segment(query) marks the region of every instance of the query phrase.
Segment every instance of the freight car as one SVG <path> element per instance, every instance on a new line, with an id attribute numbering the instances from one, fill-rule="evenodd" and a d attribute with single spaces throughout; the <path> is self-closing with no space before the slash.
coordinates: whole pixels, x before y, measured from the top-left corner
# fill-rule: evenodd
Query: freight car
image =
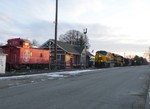
<path id="1" fill-rule="evenodd" d="M 123 66 L 124 64 L 124 60 L 123 56 L 121 56 L 117 54 L 112 53 L 113 57 L 114 66 L 117 66 L 115 67 L 119 66 Z"/>
<path id="2" fill-rule="evenodd" d="M 43 68 L 48 67 L 49 59 L 49 57 L 50 55 L 48 50 L 39 49 L 35 48 L 33 48 L 30 46 L 30 42 L 28 40 L 19 38 L 13 38 L 15 39 L 10 39 L 6 42 L 9 42 L 4 46 L 2 46 L 2 49 L 5 54 L 7 54 L 6 61 L 6 70 L 9 70 L 13 68 L 13 69 L 30 68 L 36 68 L 38 67 Z"/>
<path id="3" fill-rule="evenodd" d="M 124 64 L 122 65 L 126 66 L 130 66 L 131 64 L 131 59 L 125 58 L 124 59 Z"/>

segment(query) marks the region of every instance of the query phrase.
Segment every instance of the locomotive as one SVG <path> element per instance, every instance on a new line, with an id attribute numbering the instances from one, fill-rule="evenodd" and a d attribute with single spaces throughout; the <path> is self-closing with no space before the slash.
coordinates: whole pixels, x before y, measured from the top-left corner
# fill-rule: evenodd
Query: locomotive
<path id="1" fill-rule="evenodd" d="M 107 67 L 114 66 L 113 59 L 113 55 L 109 52 L 108 52 L 101 50 L 102 51 L 97 51 L 95 57 L 95 67 L 98 67 L 96 68 L 101 67 Z"/>
<path id="2" fill-rule="evenodd" d="M 102 51 L 97 51 L 95 57 L 95 67 L 97 68 L 104 67 L 108 67 L 123 66 L 124 64 L 124 58 L 121 56 L 116 54 L 101 50 Z"/>
<path id="3" fill-rule="evenodd" d="M 14 69 L 31 68 L 39 68 L 39 67 L 43 68 L 48 67 L 50 53 L 49 50 L 40 49 L 36 48 L 32 48 L 29 40 L 19 38 L 15 38 L 13 39 L 9 39 L 7 44 L 3 46 L 1 46 L 3 53 L 7 54 L 6 61 L 6 70 L 9 70 L 13 68 Z"/>

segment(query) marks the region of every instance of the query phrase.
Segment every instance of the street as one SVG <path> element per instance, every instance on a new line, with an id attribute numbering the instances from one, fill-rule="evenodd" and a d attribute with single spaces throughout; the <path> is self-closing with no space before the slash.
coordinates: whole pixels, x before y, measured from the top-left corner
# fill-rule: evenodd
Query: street
<path id="1" fill-rule="evenodd" d="M 12 79 L 0 80 L 0 109 L 144 109 L 145 105 L 145 102 L 148 91 L 150 72 L 150 66 L 134 66 L 130 67 L 119 67 L 103 69 L 96 69 L 86 72 L 85 72 L 72 76 L 54 78 L 44 77 L 33 77 L 17 79 Z"/>

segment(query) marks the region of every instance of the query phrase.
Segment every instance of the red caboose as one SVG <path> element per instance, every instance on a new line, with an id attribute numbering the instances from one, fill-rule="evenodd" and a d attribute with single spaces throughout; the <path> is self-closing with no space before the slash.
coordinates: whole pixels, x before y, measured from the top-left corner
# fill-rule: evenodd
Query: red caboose
<path id="1" fill-rule="evenodd" d="M 39 49 L 35 48 L 31 48 L 30 43 L 28 40 L 17 38 L 13 39 L 8 40 L 8 44 L 4 46 L 2 46 L 3 50 L 4 53 L 7 54 L 6 63 L 8 70 L 11 66 L 12 67 L 16 69 L 21 69 L 23 67 L 30 67 L 34 68 L 39 67 L 48 67 L 49 59 L 49 51 L 47 50 Z"/>

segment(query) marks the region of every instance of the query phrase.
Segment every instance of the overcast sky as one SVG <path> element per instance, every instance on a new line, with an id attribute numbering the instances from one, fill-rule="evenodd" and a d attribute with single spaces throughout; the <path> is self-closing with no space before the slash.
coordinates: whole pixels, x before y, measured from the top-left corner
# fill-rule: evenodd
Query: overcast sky
<path id="1" fill-rule="evenodd" d="M 104 50 L 121 54 L 122 55 L 138 54 L 138 55 L 143 56 L 144 53 L 148 51 L 148 47 L 150 46 L 150 4 L 150 0 L 59 0 L 59 6 L 58 29 L 58 39 L 60 34 L 63 34 L 69 30 L 74 29 L 83 32 L 84 27 L 88 29 L 87 37 L 88 36 L 91 47 L 90 46 L 90 51 L 93 50 L 96 52 L 98 50 Z M 0 42 L 5 44 L 8 39 L 18 37 L 23 38 L 27 38 L 31 40 L 35 39 L 41 44 L 50 38 L 54 40 L 54 36 L 55 4 L 55 0 L 0 0 Z"/>

